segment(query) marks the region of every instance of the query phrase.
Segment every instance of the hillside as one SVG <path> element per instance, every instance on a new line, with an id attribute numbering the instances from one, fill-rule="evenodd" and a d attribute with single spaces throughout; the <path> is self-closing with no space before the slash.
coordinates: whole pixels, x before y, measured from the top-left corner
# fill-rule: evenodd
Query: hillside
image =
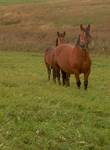
<path id="1" fill-rule="evenodd" d="M 7 1 L 5 0 L 4 3 L 0 1 L 0 50 L 10 50 L 35 51 L 42 50 L 50 45 L 54 45 L 55 44 L 56 32 L 59 31 L 66 31 L 66 38 L 67 42 L 73 43 L 75 40 L 79 32 L 79 25 L 82 23 L 86 25 L 86 24 L 90 23 L 92 27 L 92 31 L 93 39 L 91 46 L 92 51 L 96 50 L 100 52 L 110 52 L 110 31 L 110 1 L 108 0 L 102 1 L 104 0 L 79 0 L 75 1 L 71 0 L 59 0 L 61 1 L 55 0 L 54 1 L 48 0 L 44 1 L 32 0 L 27 0 L 27 4 L 26 1 L 22 1 L 18 0 L 14 1 L 13 0 Z"/>

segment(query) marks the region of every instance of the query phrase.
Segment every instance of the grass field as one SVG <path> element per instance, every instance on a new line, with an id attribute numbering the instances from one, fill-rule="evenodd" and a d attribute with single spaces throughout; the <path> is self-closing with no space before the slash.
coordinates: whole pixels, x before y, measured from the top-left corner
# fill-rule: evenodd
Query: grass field
<path id="1" fill-rule="evenodd" d="M 110 0 L 52 0 L 0 0 L 0 150 L 110 150 Z M 74 43 L 79 33 L 79 25 L 83 23 L 84 25 L 91 24 L 91 34 L 93 39 L 89 49 L 92 57 L 92 71 L 89 80 L 89 86 L 87 91 L 84 90 L 83 83 L 83 76 L 81 76 L 82 85 L 80 90 L 77 89 L 74 76 L 71 76 L 71 86 L 68 88 L 56 85 L 52 81 L 48 82 L 47 79 L 47 74 L 43 59 L 43 55 L 44 49 L 51 45 L 55 45 L 56 35 L 56 31 L 66 32 L 66 42 Z"/>
<path id="2" fill-rule="evenodd" d="M 80 91 L 76 87 L 74 76 L 71 77 L 71 87 L 68 88 L 56 85 L 52 81 L 48 82 L 47 79 L 47 74 L 43 59 L 43 55 L 40 53 L 14 52 L 0 52 L 0 150 L 67 150 L 109 150 L 110 148 L 110 84 L 110 56 L 99 56 L 92 57 L 92 70 L 89 81 L 89 86 L 87 91 L 84 91 L 83 82 Z M 81 75 L 82 83 L 84 78 Z"/>

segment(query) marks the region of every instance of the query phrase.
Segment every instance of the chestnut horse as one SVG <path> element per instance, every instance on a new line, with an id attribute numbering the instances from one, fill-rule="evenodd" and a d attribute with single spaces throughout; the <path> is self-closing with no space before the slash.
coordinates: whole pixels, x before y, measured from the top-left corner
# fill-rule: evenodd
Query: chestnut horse
<path id="1" fill-rule="evenodd" d="M 56 73 L 53 68 L 54 59 L 54 55 L 55 47 L 50 47 L 48 48 L 45 50 L 44 59 L 47 70 L 48 76 L 48 80 L 50 80 L 51 72 L 52 68 L 53 70 L 53 79 L 55 83 L 57 81 L 55 80 L 57 76 L 59 84 L 61 84 L 60 79 L 60 72 L 58 69 Z M 65 33 L 66 32 L 62 33 L 57 32 L 56 46 L 58 46 L 64 43 L 65 42 L 64 37 L 65 39 Z"/>
<path id="2" fill-rule="evenodd" d="M 80 29 L 81 31 L 78 37 L 78 39 L 76 45 L 67 44 L 63 44 L 59 46 L 55 49 L 55 60 L 54 67 L 56 70 L 56 71 L 60 69 L 63 70 L 66 75 L 67 76 L 71 74 L 74 74 L 76 79 L 76 82 L 79 89 L 81 84 L 79 75 L 82 73 L 84 74 L 84 88 L 87 89 L 88 83 L 88 79 L 91 69 L 91 61 L 88 50 L 88 44 L 89 44 L 91 40 L 90 29 L 90 25 L 88 25 L 85 29 L 82 24 L 81 26 L 80 24 Z M 66 80 L 66 79 L 67 78 L 63 79 Z"/>

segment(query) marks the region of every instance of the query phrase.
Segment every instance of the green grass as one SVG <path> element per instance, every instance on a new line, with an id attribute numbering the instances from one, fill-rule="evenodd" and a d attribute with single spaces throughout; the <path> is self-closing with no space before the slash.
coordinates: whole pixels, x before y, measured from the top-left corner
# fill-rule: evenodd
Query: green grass
<path id="1" fill-rule="evenodd" d="M 56 85 L 52 81 L 48 82 L 47 79 L 47 74 L 43 59 L 43 55 L 39 53 L 0 52 L 0 150 L 67 150 L 109 150 L 110 148 L 110 92 L 109 93 L 110 85 L 110 57 L 104 56 L 97 57 L 99 56 L 92 57 L 92 70 L 89 81 L 89 86 L 87 91 L 84 91 L 83 82 L 80 91 L 76 87 L 75 80 L 73 76 L 71 76 L 71 86 L 68 88 Z M 83 80 L 82 75 L 81 78 Z"/>
<path id="2" fill-rule="evenodd" d="M 15 3 L 22 3 L 33 2 L 33 0 L 0 0 L 0 3 L 3 4 L 9 4 L 12 3 L 10 4 Z"/>

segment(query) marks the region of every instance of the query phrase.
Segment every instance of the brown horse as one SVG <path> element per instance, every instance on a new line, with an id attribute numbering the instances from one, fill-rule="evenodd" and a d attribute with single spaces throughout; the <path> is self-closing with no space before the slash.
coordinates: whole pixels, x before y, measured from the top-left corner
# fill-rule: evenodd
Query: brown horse
<path id="1" fill-rule="evenodd" d="M 55 83 L 56 81 L 56 77 L 58 80 L 59 84 L 61 84 L 60 79 L 60 70 L 56 70 L 58 71 L 56 73 L 53 68 L 54 60 L 54 55 L 55 47 L 50 47 L 45 50 L 44 59 L 48 74 L 48 80 L 50 80 L 51 72 L 52 68 L 53 70 L 53 79 Z M 64 40 L 65 36 L 65 32 L 63 33 L 61 33 L 57 32 L 56 46 L 60 46 L 59 45 L 64 43 L 65 41 Z"/>
<path id="2" fill-rule="evenodd" d="M 56 71 L 60 69 L 59 68 L 64 71 L 65 74 L 66 72 L 66 75 L 75 74 L 76 82 L 79 89 L 81 84 L 79 75 L 82 73 L 84 73 L 84 85 L 85 89 L 87 89 L 88 83 L 88 77 L 90 73 L 91 69 L 91 60 L 88 51 L 88 44 L 89 44 L 91 40 L 90 29 L 90 25 L 88 25 L 85 29 L 82 24 L 80 27 L 81 31 L 78 37 L 77 43 L 74 46 L 69 44 L 63 44 L 59 46 L 55 49 L 55 58 L 54 69 L 55 67 Z M 66 79 L 67 78 L 63 79 L 66 80 Z"/>

